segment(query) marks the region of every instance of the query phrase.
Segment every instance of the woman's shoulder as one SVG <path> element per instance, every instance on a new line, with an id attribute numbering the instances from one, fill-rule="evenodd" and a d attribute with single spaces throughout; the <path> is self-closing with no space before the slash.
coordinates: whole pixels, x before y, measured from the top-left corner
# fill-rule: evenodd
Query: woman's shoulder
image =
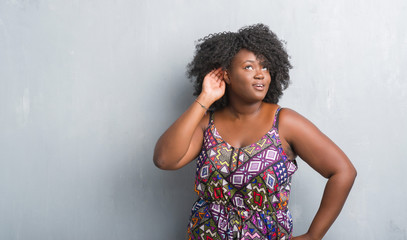
<path id="1" fill-rule="evenodd" d="M 279 121 L 279 128 L 294 129 L 305 125 L 310 123 L 309 120 L 296 111 L 290 108 L 282 107 L 280 110 L 279 117 L 278 115 Z"/>
<path id="2" fill-rule="evenodd" d="M 282 134 L 289 139 L 297 138 L 299 136 L 311 136 L 319 133 L 319 129 L 309 120 L 294 110 L 289 108 L 282 108 L 280 112 L 279 121 L 279 129 Z"/>
<path id="3" fill-rule="evenodd" d="M 289 124 L 294 124 L 298 121 L 308 121 L 306 118 L 296 111 L 290 108 L 282 107 L 280 107 L 280 109 L 279 118 L 281 122 Z"/>

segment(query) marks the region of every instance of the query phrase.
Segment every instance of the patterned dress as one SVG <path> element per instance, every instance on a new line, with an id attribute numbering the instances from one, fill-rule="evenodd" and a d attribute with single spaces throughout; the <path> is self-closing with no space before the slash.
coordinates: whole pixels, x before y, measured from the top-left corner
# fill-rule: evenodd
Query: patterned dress
<path id="1" fill-rule="evenodd" d="M 272 129 L 268 132 L 257 142 L 241 148 L 234 148 L 222 139 L 214 125 L 212 113 L 210 117 L 210 122 L 204 133 L 204 141 L 202 150 L 197 160 L 197 165 L 195 189 L 199 197 L 193 206 L 188 228 L 188 239 L 210 240 L 251 239 L 287 240 L 291 238 L 292 228 L 292 218 L 287 206 L 290 192 L 291 176 L 298 169 L 295 160 L 289 160 L 284 152 L 279 138 L 278 127 L 278 119 L 280 108 L 277 108 Z"/>

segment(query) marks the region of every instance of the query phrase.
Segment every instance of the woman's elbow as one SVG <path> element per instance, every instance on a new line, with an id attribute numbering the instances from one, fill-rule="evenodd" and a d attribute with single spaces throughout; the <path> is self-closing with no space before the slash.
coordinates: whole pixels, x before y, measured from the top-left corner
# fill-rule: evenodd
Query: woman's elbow
<path id="1" fill-rule="evenodd" d="M 160 154 L 154 153 L 153 160 L 154 165 L 158 168 L 163 170 L 167 170 L 168 168 L 168 167 L 164 158 L 160 156 L 158 155 Z"/>
<path id="2" fill-rule="evenodd" d="M 347 170 L 342 171 L 342 175 L 345 180 L 346 178 L 348 183 L 349 182 L 352 186 L 357 176 L 357 172 L 356 168 L 352 165 L 350 166 L 346 169 Z"/>
<path id="3" fill-rule="evenodd" d="M 344 166 L 336 171 L 336 172 L 326 177 L 329 179 L 333 176 L 336 180 L 338 178 L 350 183 L 352 185 L 355 180 L 357 175 L 357 171 L 352 164 L 349 166 Z"/>
<path id="4" fill-rule="evenodd" d="M 154 165 L 158 168 L 163 169 L 163 164 L 160 158 L 156 157 L 156 155 L 154 155 L 153 160 Z"/>
<path id="5" fill-rule="evenodd" d="M 352 179 L 355 180 L 357 176 L 357 171 L 355 167 L 353 165 L 349 171 L 350 171 L 349 175 L 350 174 Z"/>
<path id="6" fill-rule="evenodd" d="M 153 158 L 154 165 L 158 168 L 164 170 L 172 170 L 177 169 L 174 163 L 160 154 L 159 154 L 155 152 Z"/>
<path id="7" fill-rule="evenodd" d="M 159 142 L 158 141 L 154 149 L 153 158 L 153 162 L 156 167 L 161 169 L 166 170 L 166 163 L 165 156 L 159 146 Z"/>

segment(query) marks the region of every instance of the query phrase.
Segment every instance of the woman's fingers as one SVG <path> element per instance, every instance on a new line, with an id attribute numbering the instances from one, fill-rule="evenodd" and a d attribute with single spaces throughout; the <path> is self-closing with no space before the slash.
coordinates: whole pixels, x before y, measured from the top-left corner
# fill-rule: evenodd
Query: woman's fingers
<path id="1" fill-rule="evenodd" d="M 220 68 L 217 74 L 217 76 L 221 81 L 223 78 L 223 72 L 224 72 L 222 68 Z"/>
<path id="2" fill-rule="evenodd" d="M 214 102 L 215 101 L 222 97 L 224 95 L 225 89 L 225 83 L 223 80 L 224 69 L 222 68 L 218 68 L 209 72 L 205 77 L 203 82 L 202 91 L 209 95 L 209 96 L 213 97 Z"/>
<path id="3" fill-rule="evenodd" d="M 214 78 L 218 75 L 219 69 L 215 69 L 210 72 L 210 76 Z"/>
<path id="4" fill-rule="evenodd" d="M 211 77 L 215 78 L 217 80 L 222 80 L 223 78 L 222 79 L 223 72 L 223 68 L 217 68 L 219 69 L 215 69 L 210 72 Z"/>
<path id="5" fill-rule="evenodd" d="M 224 69 L 223 68 L 219 68 L 211 71 L 207 74 L 204 80 L 205 83 L 206 81 L 207 86 L 209 86 L 213 84 L 213 83 L 220 84 L 219 87 L 220 86 L 222 85 L 220 83 L 224 80 L 223 79 Z"/>

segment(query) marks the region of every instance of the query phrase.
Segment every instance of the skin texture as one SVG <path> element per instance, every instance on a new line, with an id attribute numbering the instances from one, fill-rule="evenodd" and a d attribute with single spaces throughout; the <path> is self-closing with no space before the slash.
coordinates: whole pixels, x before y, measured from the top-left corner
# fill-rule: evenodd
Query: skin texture
<path id="1" fill-rule="evenodd" d="M 249 145 L 259 139 L 272 127 L 274 114 L 279 105 L 262 102 L 266 95 L 271 79 L 269 71 L 263 64 L 263 59 L 247 49 L 242 49 L 234 57 L 229 68 L 225 70 L 220 68 L 212 71 L 205 76 L 201 93 L 196 100 L 208 107 L 228 92 L 229 105 L 214 112 L 214 122 L 222 138 L 231 145 L 235 147 L 241 147 Z M 328 179 L 319 209 L 315 216 L 307 233 L 293 238 L 293 240 L 310 239 L 322 239 L 340 212 L 356 177 L 356 171 L 347 156 L 326 136 L 320 130 L 304 117 L 290 109 L 285 108 L 280 111 L 279 126 L 279 132 L 283 148 L 290 160 L 298 156 L 324 177 Z M 204 131 L 209 121 L 209 116 L 205 114 L 206 110 L 195 101 L 168 129 L 158 140 L 154 152 L 154 162 L 160 169 L 179 169 L 195 159 L 201 150 Z"/>

